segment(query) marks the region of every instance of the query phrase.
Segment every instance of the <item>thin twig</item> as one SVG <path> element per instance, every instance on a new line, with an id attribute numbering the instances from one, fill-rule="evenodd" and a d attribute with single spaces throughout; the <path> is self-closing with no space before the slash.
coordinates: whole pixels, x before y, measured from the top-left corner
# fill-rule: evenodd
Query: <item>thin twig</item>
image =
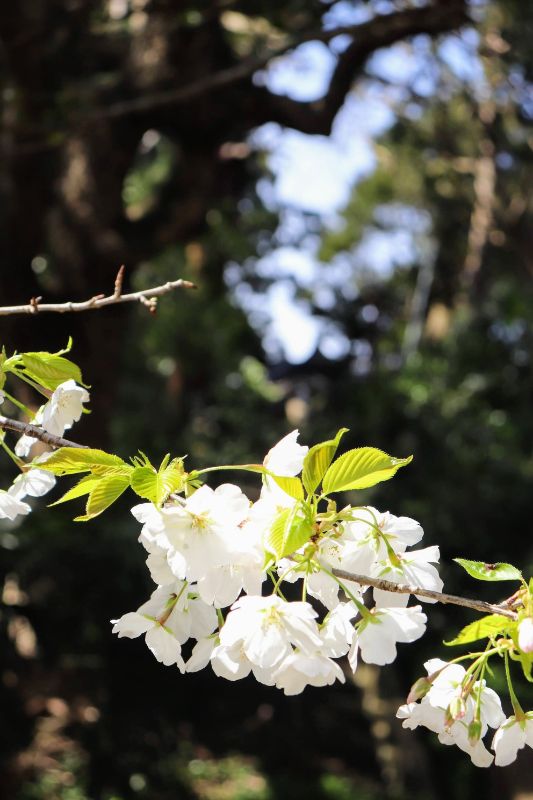
<path id="1" fill-rule="evenodd" d="M 37 426 L 15 420 L 0 415 L 0 429 L 9 430 L 37 439 L 49 445 L 57 448 L 64 447 L 89 449 L 86 445 L 80 444 L 52 434 Z"/>
<path id="2" fill-rule="evenodd" d="M 81 302 L 49 303 L 40 304 L 40 298 L 32 298 L 29 304 L 25 305 L 0 307 L 0 316 L 19 314 L 34 314 L 44 312 L 64 313 L 69 312 L 81 312 L 98 309 L 114 304 L 130 302 L 139 302 L 148 306 L 149 310 L 153 313 L 157 302 L 156 298 L 164 295 L 179 288 L 193 289 L 197 288 L 194 283 L 181 279 L 168 282 L 160 286 L 127 294 L 121 294 L 122 280 L 120 269 L 115 282 L 114 293 L 108 296 L 101 294 L 96 295 L 88 300 Z"/>
<path id="3" fill-rule="evenodd" d="M 365 576 L 336 569 L 332 569 L 333 574 L 342 580 L 347 580 L 355 582 L 361 585 L 370 586 L 386 591 L 408 594 L 412 594 L 434 600 L 443 604 L 453 604 L 490 614 L 496 614 L 516 620 L 518 615 L 509 609 L 505 604 L 500 605 L 462 597 L 404 584 L 398 584 L 384 579 Z"/>

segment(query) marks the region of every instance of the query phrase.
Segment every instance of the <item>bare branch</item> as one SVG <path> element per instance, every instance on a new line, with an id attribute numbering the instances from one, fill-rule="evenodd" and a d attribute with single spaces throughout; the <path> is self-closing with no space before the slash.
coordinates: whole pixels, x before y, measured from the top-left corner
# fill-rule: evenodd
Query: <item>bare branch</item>
<path id="1" fill-rule="evenodd" d="M 8 418 L 0 415 L 0 429 L 9 430 L 40 440 L 44 443 L 57 448 L 64 447 L 70 447 L 88 449 L 86 445 L 80 444 L 49 433 L 40 427 Z"/>
<path id="2" fill-rule="evenodd" d="M 19 314 L 33 314 L 45 312 L 64 313 L 69 312 L 81 312 L 99 309 L 110 305 L 129 302 L 139 302 L 147 306 L 151 313 L 155 313 L 157 298 L 180 288 L 193 289 L 197 288 L 192 282 L 181 279 L 168 282 L 160 286 L 127 294 L 121 294 L 123 274 L 123 266 L 117 275 L 115 283 L 114 293 L 108 296 L 101 294 L 96 295 L 86 301 L 80 302 L 73 302 L 42 304 L 39 297 L 32 298 L 29 304 L 25 305 L 0 307 L 0 316 Z"/>
<path id="3" fill-rule="evenodd" d="M 298 110 L 300 115 L 305 109 L 314 120 L 314 126 L 321 128 L 316 132 L 323 132 L 325 118 L 332 116 L 332 109 L 338 110 L 350 86 L 354 76 L 371 54 L 378 49 L 410 36 L 422 33 L 434 34 L 455 29 L 468 21 L 463 2 L 454 2 L 450 8 L 437 5 L 415 8 L 377 16 L 365 23 L 309 32 L 290 40 L 282 46 L 268 51 L 258 57 L 252 58 L 183 86 L 121 101 L 95 110 L 91 115 L 97 118 L 117 118 L 158 108 L 172 106 L 191 101 L 206 93 L 247 79 L 270 62 L 306 42 L 317 41 L 327 43 L 338 36 L 347 35 L 354 37 L 354 41 L 340 57 L 327 94 L 323 99 L 312 103 L 302 103 L 271 95 L 278 110 L 285 116 L 291 116 L 290 109 Z M 291 124 L 290 118 L 285 124 Z"/>
<path id="4" fill-rule="evenodd" d="M 373 578 L 333 568 L 332 573 L 342 580 L 347 580 L 355 582 L 361 585 L 370 586 L 386 591 L 408 594 L 412 594 L 434 600 L 443 604 L 453 604 L 479 611 L 483 613 L 498 614 L 516 620 L 518 615 L 508 607 L 507 603 L 493 604 L 479 600 L 471 599 L 404 584 L 399 584 L 379 578 Z"/>

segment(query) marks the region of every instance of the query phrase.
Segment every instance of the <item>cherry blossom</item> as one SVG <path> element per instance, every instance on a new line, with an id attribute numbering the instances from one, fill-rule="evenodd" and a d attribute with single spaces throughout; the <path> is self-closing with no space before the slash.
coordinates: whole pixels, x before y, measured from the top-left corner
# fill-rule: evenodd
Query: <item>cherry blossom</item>
<path id="1" fill-rule="evenodd" d="M 521 718 L 512 716 L 505 720 L 496 732 L 493 739 L 492 748 L 495 752 L 495 764 L 498 766 L 507 766 L 516 759 L 518 751 L 526 745 L 533 748 L 533 712 L 528 712 Z"/>

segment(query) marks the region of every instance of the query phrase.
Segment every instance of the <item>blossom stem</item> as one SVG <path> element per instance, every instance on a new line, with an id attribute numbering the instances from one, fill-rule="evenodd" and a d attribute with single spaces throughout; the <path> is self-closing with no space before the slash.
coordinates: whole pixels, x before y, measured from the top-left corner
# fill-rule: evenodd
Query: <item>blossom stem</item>
<path id="1" fill-rule="evenodd" d="M 521 720 L 525 718 L 525 714 L 519 702 L 514 689 L 510 673 L 508 651 L 505 651 L 504 655 L 504 659 L 506 676 L 510 698 L 516 720 Z"/>
<path id="2" fill-rule="evenodd" d="M 28 408 L 22 403 L 4 389 L 3 392 L 6 398 L 14 405 L 25 414 L 31 416 L 32 415 Z"/>
<path id="3" fill-rule="evenodd" d="M 329 570 L 321 565 L 321 570 L 334 579 L 349 598 L 354 604 L 360 613 L 362 618 L 368 620 L 372 618 L 371 614 L 364 604 L 360 602 L 342 581 L 336 573 L 340 570 Z"/>
<path id="4" fill-rule="evenodd" d="M 3 436 L 0 444 L 4 450 L 17 466 L 23 473 L 25 469 L 23 469 L 25 462 L 17 456 L 5 442 Z"/>

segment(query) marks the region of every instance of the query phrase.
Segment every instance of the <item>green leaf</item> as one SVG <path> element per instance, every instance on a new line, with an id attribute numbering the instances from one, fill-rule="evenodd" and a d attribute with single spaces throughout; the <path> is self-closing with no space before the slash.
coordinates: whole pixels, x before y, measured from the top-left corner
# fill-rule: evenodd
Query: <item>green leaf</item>
<path id="1" fill-rule="evenodd" d="M 408 464 L 412 461 L 412 456 L 403 459 L 395 458 L 378 449 L 369 447 L 364 447 L 351 450 L 340 456 L 328 469 L 323 480 L 322 487 L 325 494 L 334 492 L 368 488 L 378 483 L 392 478 L 399 468 Z"/>
<path id="2" fill-rule="evenodd" d="M 291 497 L 297 500 L 303 500 L 304 496 L 303 486 L 299 478 L 295 477 L 279 476 L 269 473 L 270 476 L 283 491 Z"/>
<path id="3" fill-rule="evenodd" d="M 513 624 L 513 621 L 504 616 L 496 614 L 491 614 L 477 620 L 464 627 L 454 639 L 443 643 L 449 646 L 464 644 L 476 641 L 483 638 L 492 637 L 504 632 Z"/>
<path id="4" fill-rule="evenodd" d="M 87 472 L 98 472 L 102 475 L 108 473 L 112 474 L 117 472 L 125 474 L 130 472 L 132 468 L 118 456 L 98 449 L 62 447 L 54 452 L 44 462 L 34 461 L 31 465 L 58 475 L 73 474 Z"/>
<path id="5" fill-rule="evenodd" d="M 161 505 L 172 492 L 178 491 L 183 488 L 185 476 L 182 459 L 174 459 L 159 472 L 148 466 L 138 466 L 134 468 L 131 474 L 131 488 L 140 496 L 149 500 L 157 505 Z"/>
<path id="6" fill-rule="evenodd" d="M 277 560 L 296 551 L 310 539 L 314 532 L 312 512 L 310 506 L 302 501 L 298 501 L 292 508 L 283 510 L 276 518 L 267 537 L 266 547 L 274 555 Z"/>
<path id="7" fill-rule="evenodd" d="M 90 493 L 102 478 L 101 476 L 89 475 L 80 479 L 76 485 L 66 492 L 63 496 L 53 503 L 49 504 L 50 507 L 72 500 Z"/>
<path id="8" fill-rule="evenodd" d="M 60 356 L 44 352 L 22 353 L 21 358 L 25 374 L 42 386 L 53 391 L 61 384 L 66 381 L 72 379 L 81 385 L 82 379 L 81 372 L 78 366 L 71 361 Z"/>
<path id="9" fill-rule="evenodd" d="M 87 521 L 102 513 L 105 510 L 129 487 L 130 482 L 128 476 L 122 475 L 111 475 L 100 478 L 97 484 L 90 493 L 87 502 L 85 515 L 75 518 L 75 521 Z"/>
<path id="10" fill-rule="evenodd" d="M 302 477 L 305 488 L 309 494 L 313 493 L 320 483 L 332 461 L 342 437 L 349 429 L 345 428 L 341 428 L 337 433 L 334 439 L 317 444 L 310 448 L 303 462 L 303 468 Z"/>
<path id="11" fill-rule="evenodd" d="M 455 558 L 454 561 L 464 568 L 469 575 L 479 580 L 492 581 L 521 580 L 523 575 L 517 568 L 510 564 L 501 562 L 493 563 L 488 563 L 459 558 Z"/>

